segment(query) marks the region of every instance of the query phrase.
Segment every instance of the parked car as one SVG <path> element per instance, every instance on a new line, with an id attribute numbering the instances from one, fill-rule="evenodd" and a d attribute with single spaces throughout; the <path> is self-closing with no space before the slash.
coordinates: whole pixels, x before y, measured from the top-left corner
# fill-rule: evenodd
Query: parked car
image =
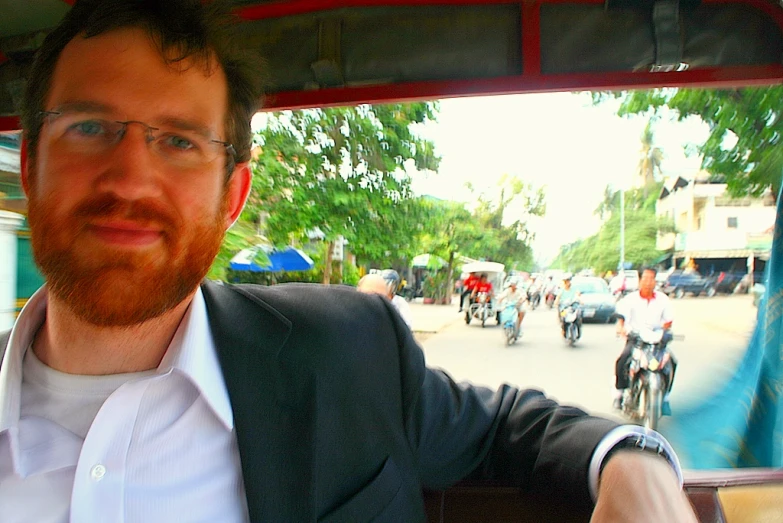
<path id="1" fill-rule="evenodd" d="M 676 298 L 681 298 L 687 293 L 692 293 L 695 297 L 704 294 L 709 297 L 716 295 L 716 289 L 714 279 L 706 278 L 695 272 L 690 272 L 674 271 L 667 279 L 663 286 L 663 292 Z"/>
<path id="2" fill-rule="evenodd" d="M 606 282 L 602 278 L 594 277 L 573 277 L 571 286 L 581 293 L 582 311 L 582 318 L 583 322 L 600 322 L 609 323 L 615 319 L 615 299 L 611 292 Z"/>

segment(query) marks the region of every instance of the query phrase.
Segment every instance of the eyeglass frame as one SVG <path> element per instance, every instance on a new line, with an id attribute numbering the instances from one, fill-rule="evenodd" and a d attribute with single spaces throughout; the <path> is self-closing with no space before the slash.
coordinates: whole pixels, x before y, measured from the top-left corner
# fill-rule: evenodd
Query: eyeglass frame
<path id="1" fill-rule="evenodd" d="M 128 125 L 134 123 L 142 125 L 145 129 L 146 139 L 148 143 L 154 140 L 153 131 L 159 131 L 161 128 L 152 126 L 142 121 L 134 120 L 121 121 L 117 120 L 104 120 L 122 125 L 121 131 L 117 133 L 117 139 L 115 143 L 119 143 L 125 135 Z M 222 145 L 229 156 L 229 160 L 235 165 L 237 162 L 237 154 L 234 145 L 229 142 L 213 139 L 209 139 L 210 143 L 216 143 Z M 60 116 L 66 113 L 59 111 L 40 111 L 38 115 L 42 123 L 47 117 L 54 116 Z"/>

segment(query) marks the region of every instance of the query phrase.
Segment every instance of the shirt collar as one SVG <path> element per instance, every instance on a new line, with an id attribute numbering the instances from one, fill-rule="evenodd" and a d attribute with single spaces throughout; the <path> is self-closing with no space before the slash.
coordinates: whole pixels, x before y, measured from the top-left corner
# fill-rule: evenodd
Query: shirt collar
<path id="1" fill-rule="evenodd" d="M 208 321 L 207 311 L 202 292 L 199 287 L 158 368 L 160 375 L 174 368 L 188 378 L 199 391 L 215 414 L 228 430 L 233 430 L 234 424 L 232 409 Z M 20 411 L 23 356 L 46 317 L 47 291 L 43 286 L 27 302 L 14 325 L 0 369 L 0 434 L 7 430 L 18 426 Z"/>
<path id="2" fill-rule="evenodd" d="M 6 350 L 0 366 L 0 433 L 18 425 L 20 413 L 22 370 L 22 365 L 24 353 L 31 344 L 36 333 L 43 323 L 46 315 L 47 293 L 43 286 L 28 300 L 19 315 L 12 329 Z"/>
<path id="3" fill-rule="evenodd" d="M 158 368 L 160 374 L 173 368 L 186 375 L 197 388 L 215 414 L 229 431 L 234 429 L 233 414 L 228 394 L 208 320 L 208 316 L 201 288 L 199 287 L 171 343 Z"/>

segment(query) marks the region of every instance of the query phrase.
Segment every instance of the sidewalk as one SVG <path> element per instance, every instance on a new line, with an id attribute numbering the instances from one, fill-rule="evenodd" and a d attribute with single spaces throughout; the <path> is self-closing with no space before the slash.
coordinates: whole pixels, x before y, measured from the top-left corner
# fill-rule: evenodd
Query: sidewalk
<path id="1" fill-rule="evenodd" d="M 420 339 L 425 335 L 437 333 L 448 326 L 459 321 L 464 321 L 464 314 L 457 313 L 459 306 L 459 296 L 453 296 L 451 305 L 424 304 L 421 298 L 414 299 L 410 304 L 411 314 L 413 326 L 412 329 L 418 339 Z"/>

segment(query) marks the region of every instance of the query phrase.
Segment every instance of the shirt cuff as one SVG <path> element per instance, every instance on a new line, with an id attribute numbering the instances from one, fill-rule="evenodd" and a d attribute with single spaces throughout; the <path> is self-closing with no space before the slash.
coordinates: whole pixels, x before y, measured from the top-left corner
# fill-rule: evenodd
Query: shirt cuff
<path id="1" fill-rule="evenodd" d="M 605 435 L 596 447 L 591 460 L 588 471 L 589 489 L 594 503 L 597 499 L 599 479 L 605 460 L 613 449 L 630 438 L 637 438 L 647 448 L 652 451 L 657 449 L 659 455 L 669 462 L 677 476 L 681 489 L 683 484 L 683 473 L 677 456 L 670 444 L 660 433 L 637 425 L 620 425 Z"/>

